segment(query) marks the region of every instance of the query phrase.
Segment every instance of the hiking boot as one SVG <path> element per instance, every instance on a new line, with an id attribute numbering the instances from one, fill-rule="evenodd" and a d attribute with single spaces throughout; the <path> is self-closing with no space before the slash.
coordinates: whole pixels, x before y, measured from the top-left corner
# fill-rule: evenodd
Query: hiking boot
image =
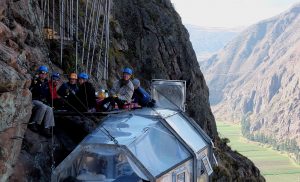
<path id="1" fill-rule="evenodd" d="M 28 126 L 29 129 L 34 132 L 38 132 L 39 128 L 38 130 L 38 124 L 36 123 L 29 123 Z"/>

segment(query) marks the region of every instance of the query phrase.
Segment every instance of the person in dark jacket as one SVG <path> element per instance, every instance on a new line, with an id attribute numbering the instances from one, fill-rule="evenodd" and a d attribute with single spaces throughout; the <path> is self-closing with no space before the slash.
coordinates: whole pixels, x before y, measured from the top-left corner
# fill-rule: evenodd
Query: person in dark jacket
<path id="1" fill-rule="evenodd" d="M 33 78 L 32 83 L 30 87 L 32 94 L 33 112 L 32 113 L 31 120 L 29 128 L 30 128 L 34 131 L 38 131 L 38 126 L 42 125 L 43 122 L 44 124 L 44 128 L 43 130 L 44 134 L 48 137 L 50 136 L 51 132 L 50 133 L 51 128 L 55 126 L 53 112 L 52 107 L 48 106 L 51 104 L 49 103 L 50 97 L 50 92 L 48 80 L 47 78 L 48 74 L 48 68 L 45 66 L 40 66 L 38 69 L 38 75 L 34 80 Z"/>
<path id="2" fill-rule="evenodd" d="M 72 110 L 73 107 L 75 107 L 76 95 L 79 89 L 77 84 L 77 80 L 78 78 L 76 73 L 71 73 L 69 76 L 69 81 L 65 83 L 63 83 L 60 87 L 57 92 L 61 97 L 63 102 L 63 108 L 67 109 L 68 110 Z"/>
<path id="3" fill-rule="evenodd" d="M 88 80 L 89 78 L 88 74 L 84 73 L 80 73 L 78 76 L 79 88 L 77 94 L 76 92 L 76 96 L 78 103 L 79 104 L 76 104 L 78 110 L 82 112 L 95 112 L 96 104 L 95 88 L 94 87 Z"/>
<path id="4" fill-rule="evenodd" d="M 134 90 L 132 98 L 133 102 L 132 100 L 133 103 L 138 103 L 140 106 L 145 107 L 154 107 L 155 103 L 155 100 L 152 99 L 150 94 L 144 89 L 140 86 L 140 81 L 136 78 L 132 80 L 133 86 L 134 84 Z"/>
<path id="5" fill-rule="evenodd" d="M 47 80 L 48 74 L 48 68 L 45 66 L 40 66 L 37 71 L 38 73 L 32 81 L 31 84 L 30 88 L 32 95 L 32 100 L 37 100 L 42 102 L 45 104 L 49 105 L 50 92 L 49 87 L 48 78 Z"/>

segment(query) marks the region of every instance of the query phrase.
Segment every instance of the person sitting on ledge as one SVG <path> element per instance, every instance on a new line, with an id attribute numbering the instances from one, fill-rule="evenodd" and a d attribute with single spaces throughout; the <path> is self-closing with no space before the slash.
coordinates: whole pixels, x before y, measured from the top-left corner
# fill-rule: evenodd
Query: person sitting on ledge
<path id="1" fill-rule="evenodd" d="M 33 131 L 37 132 L 39 127 L 44 123 L 43 131 L 42 131 L 45 136 L 46 134 L 46 138 L 51 136 L 51 130 L 55 125 L 53 112 L 52 107 L 50 107 L 49 99 L 50 100 L 51 99 L 49 85 L 47 77 L 48 75 L 48 68 L 45 66 L 40 66 L 37 71 L 38 71 L 38 74 L 36 78 L 32 80 L 31 87 L 30 85 L 30 90 L 32 93 L 32 98 L 33 110 L 31 118 L 29 125 L 29 128 Z"/>
<path id="2" fill-rule="evenodd" d="M 76 73 L 71 73 L 69 76 L 69 81 L 65 83 L 64 82 L 58 90 L 57 93 L 62 97 L 63 107 L 64 108 L 67 110 L 72 110 L 75 104 L 76 100 L 76 94 L 78 91 L 77 81 L 78 77 Z"/>
<path id="3" fill-rule="evenodd" d="M 128 68 L 124 68 L 122 72 L 122 79 L 119 80 L 114 83 L 112 89 L 110 90 L 109 97 L 103 100 L 100 107 L 102 111 L 109 111 L 113 109 L 114 109 L 115 103 L 117 103 L 119 109 L 122 109 L 126 103 L 130 103 L 131 102 L 132 94 L 133 96 L 134 87 L 130 79 L 133 73 L 132 69 Z"/>
<path id="4" fill-rule="evenodd" d="M 76 98 L 78 103 L 74 106 L 77 106 L 78 111 L 85 112 L 95 112 L 96 110 L 96 102 L 95 89 L 93 85 L 88 81 L 89 77 L 90 76 L 86 73 L 80 73 L 78 76 L 79 88 L 76 94 Z"/>
<path id="5" fill-rule="evenodd" d="M 48 101 L 54 110 L 61 109 L 62 105 L 62 100 L 60 96 L 59 96 L 57 92 L 57 88 L 60 83 L 60 74 L 56 72 L 54 72 L 51 76 L 51 78 L 49 82 L 50 96 L 49 101 Z"/>
<path id="6" fill-rule="evenodd" d="M 154 107 L 155 103 L 155 100 L 151 98 L 151 95 L 144 89 L 140 86 L 140 81 L 136 78 L 132 80 L 132 82 L 134 86 L 134 92 L 132 98 L 132 102 L 135 103 L 139 103 L 137 104 L 143 107 Z"/>

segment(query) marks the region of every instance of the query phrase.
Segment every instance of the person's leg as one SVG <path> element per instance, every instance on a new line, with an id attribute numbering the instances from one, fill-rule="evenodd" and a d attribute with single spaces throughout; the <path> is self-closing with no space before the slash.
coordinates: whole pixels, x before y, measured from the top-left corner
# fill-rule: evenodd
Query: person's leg
<path id="1" fill-rule="evenodd" d="M 35 123 L 41 125 L 42 122 L 47 109 L 47 105 L 46 105 L 40 101 L 36 100 L 34 100 L 32 101 L 33 105 L 33 112 L 34 110 L 33 114 L 34 114 L 32 118 L 32 123 Z"/>
<path id="2" fill-rule="evenodd" d="M 126 102 L 122 100 L 117 97 L 118 98 L 114 98 L 114 100 L 117 104 L 119 109 L 123 109 L 123 107 L 125 103 Z"/>
<path id="3" fill-rule="evenodd" d="M 47 106 L 47 107 L 44 118 L 44 127 L 47 128 L 54 127 L 55 125 L 53 111 L 51 107 Z"/>

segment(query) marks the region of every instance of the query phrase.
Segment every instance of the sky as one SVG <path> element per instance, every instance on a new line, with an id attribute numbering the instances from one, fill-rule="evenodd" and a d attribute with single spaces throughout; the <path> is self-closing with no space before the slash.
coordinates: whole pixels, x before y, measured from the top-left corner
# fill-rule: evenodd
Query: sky
<path id="1" fill-rule="evenodd" d="M 176 10 L 180 15 L 184 24 L 188 24 L 206 27 L 222 27 L 227 28 L 246 27 L 256 23 L 262 20 L 275 16 L 288 9 L 293 5 L 300 2 L 300 0 L 171 0 Z"/>

